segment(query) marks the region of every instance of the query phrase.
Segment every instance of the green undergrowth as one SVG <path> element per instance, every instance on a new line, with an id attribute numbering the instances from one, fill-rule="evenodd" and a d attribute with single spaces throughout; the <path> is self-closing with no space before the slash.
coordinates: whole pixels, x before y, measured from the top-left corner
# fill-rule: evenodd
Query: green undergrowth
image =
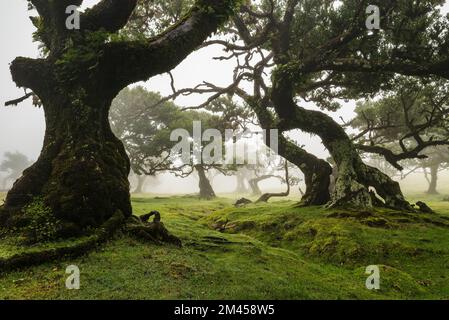
<path id="1" fill-rule="evenodd" d="M 325 210 L 319 207 L 299 208 L 293 200 L 274 201 L 268 204 L 253 204 L 239 208 L 231 206 L 235 199 L 221 198 L 210 201 L 201 201 L 194 197 L 140 197 L 133 198 L 133 207 L 136 214 L 143 214 L 153 210 L 160 210 L 165 226 L 183 241 L 183 247 L 159 246 L 141 242 L 119 233 L 106 244 L 79 258 L 62 260 L 0 274 L 0 299 L 255 299 L 449 299 L 449 204 L 433 198 L 427 203 L 438 210 L 436 214 L 405 214 L 387 210 L 375 211 Z M 81 270 L 81 290 L 67 290 L 65 286 L 65 267 L 76 264 Z M 381 279 L 380 290 L 372 291 L 365 288 L 365 270 L 368 265 L 379 265 Z M 39 250 L 37 246 L 26 248 L 17 246 L 13 238 L 0 240 L 0 258 L 21 250 Z M 47 247 L 62 245 L 75 240 L 67 240 L 61 243 L 46 243 Z"/>

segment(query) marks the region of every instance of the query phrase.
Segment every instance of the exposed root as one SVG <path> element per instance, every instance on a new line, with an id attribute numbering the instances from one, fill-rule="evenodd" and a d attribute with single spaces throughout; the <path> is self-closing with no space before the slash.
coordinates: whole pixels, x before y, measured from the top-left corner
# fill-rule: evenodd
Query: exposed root
<path id="1" fill-rule="evenodd" d="M 125 217 L 121 211 L 117 209 L 117 212 L 91 235 L 87 237 L 84 241 L 79 241 L 74 244 L 61 247 L 47 248 L 37 251 L 30 251 L 19 253 L 7 258 L 0 258 L 0 273 L 3 272 L 56 260 L 65 257 L 76 257 L 82 255 L 95 248 L 100 244 L 108 240 L 116 231 L 125 226 L 125 230 L 132 235 L 144 240 L 157 244 L 169 243 L 177 246 L 181 246 L 181 240 L 169 233 L 161 221 L 160 212 L 154 211 L 141 217 L 132 216 L 126 221 Z M 148 222 L 149 218 L 154 216 L 153 222 Z"/>
<path id="2" fill-rule="evenodd" d="M 37 251 L 30 251 L 16 254 L 8 258 L 0 258 L 0 273 L 6 271 L 19 268 L 43 263 L 65 257 L 74 257 L 82 255 L 91 250 L 111 237 L 115 231 L 116 231 L 123 225 L 125 218 L 121 211 L 117 210 L 117 212 L 90 236 L 84 241 L 71 245 L 55 248 L 48 248 Z"/>
<path id="3" fill-rule="evenodd" d="M 416 206 L 420 207 L 419 208 L 419 211 L 425 213 L 434 213 L 434 211 L 425 203 L 421 201 L 417 201 L 419 202 L 416 202 Z"/>
<path id="4" fill-rule="evenodd" d="M 246 198 L 240 198 L 242 199 L 238 199 L 234 204 L 235 207 L 245 206 L 245 205 L 253 203 L 252 202 L 252 201 Z"/>
<path id="5" fill-rule="evenodd" d="M 126 226 L 126 230 L 129 234 L 142 240 L 151 242 L 160 245 L 164 243 L 169 243 L 181 247 L 182 243 L 180 239 L 173 235 L 166 229 L 164 225 L 161 221 L 160 213 L 157 211 L 153 211 L 148 214 L 143 215 L 140 217 L 135 216 L 131 216 L 128 220 Z M 149 218 L 154 216 L 153 222 L 148 222 Z"/>

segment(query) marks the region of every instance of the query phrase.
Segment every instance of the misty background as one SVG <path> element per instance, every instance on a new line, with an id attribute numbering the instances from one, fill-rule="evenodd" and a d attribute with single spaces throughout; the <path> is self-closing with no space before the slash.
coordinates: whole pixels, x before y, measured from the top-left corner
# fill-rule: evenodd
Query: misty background
<path id="1" fill-rule="evenodd" d="M 32 41 L 32 35 L 34 28 L 29 19 L 30 13 L 27 9 L 27 0 L 1 0 L 0 5 L 0 11 L 2 15 L 0 21 L 0 41 L 3 45 L 0 51 L 0 163 L 5 152 L 21 152 L 33 161 L 38 157 L 42 146 L 45 128 L 44 115 L 43 110 L 32 106 L 32 100 L 28 99 L 17 106 L 3 107 L 6 101 L 18 98 L 24 95 L 23 89 L 17 88 L 11 78 L 9 67 L 10 63 L 18 56 L 39 57 L 38 44 Z M 173 71 L 176 88 L 192 87 L 204 81 L 224 86 L 232 82 L 233 61 L 213 61 L 213 57 L 222 55 L 222 50 L 218 46 L 204 49 L 191 55 Z M 146 186 L 146 190 L 152 193 L 194 193 L 198 191 L 198 180 L 194 176 L 184 179 L 178 178 L 168 174 L 164 174 L 154 178 L 149 179 Z M 304 145 L 307 150 L 321 158 L 327 158 L 328 154 L 317 137 L 297 132 L 291 135 L 300 145 Z M 427 183 L 422 172 L 409 175 L 405 180 L 398 180 L 405 192 L 424 192 L 427 188 Z M 163 95 L 171 94 L 170 80 L 168 75 L 160 75 L 141 85 L 152 91 L 159 92 Z M 211 180 L 215 189 L 218 193 L 233 192 L 236 186 L 236 177 L 225 177 L 219 174 Z M 341 123 L 340 117 L 348 122 L 354 115 L 355 102 L 344 103 L 343 109 L 330 115 Z M 439 177 L 438 190 L 443 194 L 449 194 L 449 172 L 444 172 Z M 260 185 L 263 191 L 285 189 L 276 178 L 264 181 Z M 182 106 L 192 106 L 200 103 L 204 100 L 197 96 L 177 98 L 176 103 Z M 83 8 L 94 5 L 99 0 L 85 0 Z M 441 10 L 446 13 L 449 11 L 449 2 Z"/>

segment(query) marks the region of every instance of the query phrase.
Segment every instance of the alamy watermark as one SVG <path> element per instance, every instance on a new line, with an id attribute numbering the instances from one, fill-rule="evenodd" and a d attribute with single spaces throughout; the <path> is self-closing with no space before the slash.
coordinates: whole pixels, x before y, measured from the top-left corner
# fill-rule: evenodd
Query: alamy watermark
<path id="1" fill-rule="evenodd" d="M 371 265 L 366 267 L 365 273 L 369 275 L 365 283 L 367 289 L 370 290 L 379 290 L 380 288 L 380 270 L 378 266 L 376 265 Z"/>
<path id="2" fill-rule="evenodd" d="M 64 12 L 69 15 L 67 16 L 65 24 L 67 29 L 70 30 L 79 30 L 80 28 L 80 14 L 79 7 L 74 5 L 71 5 L 66 7 L 66 11 Z"/>
<path id="3" fill-rule="evenodd" d="M 366 13 L 368 16 L 366 20 L 366 28 L 371 31 L 374 30 L 380 30 L 380 9 L 378 6 L 374 5 L 369 5 L 366 9 Z"/>
<path id="4" fill-rule="evenodd" d="M 66 288 L 70 290 L 79 290 L 80 288 L 80 269 L 75 265 L 71 265 L 66 268 L 66 274 L 70 274 L 65 283 L 66 284 Z"/>
<path id="5" fill-rule="evenodd" d="M 65 13 L 68 15 L 66 19 L 65 25 L 68 30 L 80 30 L 80 7 L 75 5 L 70 5 L 66 7 Z M 380 8 L 376 5 L 368 5 L 365 12 L 368 16 L 366 20 L 366 26 L 368 30 L 380 30 Z"/>

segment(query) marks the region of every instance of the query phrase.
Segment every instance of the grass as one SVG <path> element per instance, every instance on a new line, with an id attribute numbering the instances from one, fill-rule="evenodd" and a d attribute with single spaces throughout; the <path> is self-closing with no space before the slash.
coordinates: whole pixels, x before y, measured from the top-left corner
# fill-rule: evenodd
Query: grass
<path id="1" fill-rule="evenodd" d="M 159 209 L 167 229 L 182 239 L 184 246 L 180 248 L 145 244 L 120 234 L 96 251 L 75 259 L 67 259 L 0 275 L 0 299 L 449 299 L 449 202 L 442 202 L 440 197 L 426 198 L 427 203 L 437 210 L 437 214 L 406 214 L 385 210 L 373 212 L 356 212 L 345 210 L 325 210 L 319 207 L 298 208 L 292 200 L 275 201 L 270 204 L 255 204 L 240 208 L 233 207 L 231 198 L 221 198 L 211 201 L 201 201 L 192 197 L 140 197 L 133 198 L 133 205 L 136 215 Z M 369 265 L 379 265 L 381 272 L 381 289 L 377 291 L 367 290 L 365 268 Z M 66 266 L 76 264 L 81 270 L 81 290 L 66 290 Z M 0 256 L 5 256 L 16 250 L 25 250 L 12 242 L 1 241 Z M 411 195 L 412 200 L 422 199 L 422 194 Z"/>

